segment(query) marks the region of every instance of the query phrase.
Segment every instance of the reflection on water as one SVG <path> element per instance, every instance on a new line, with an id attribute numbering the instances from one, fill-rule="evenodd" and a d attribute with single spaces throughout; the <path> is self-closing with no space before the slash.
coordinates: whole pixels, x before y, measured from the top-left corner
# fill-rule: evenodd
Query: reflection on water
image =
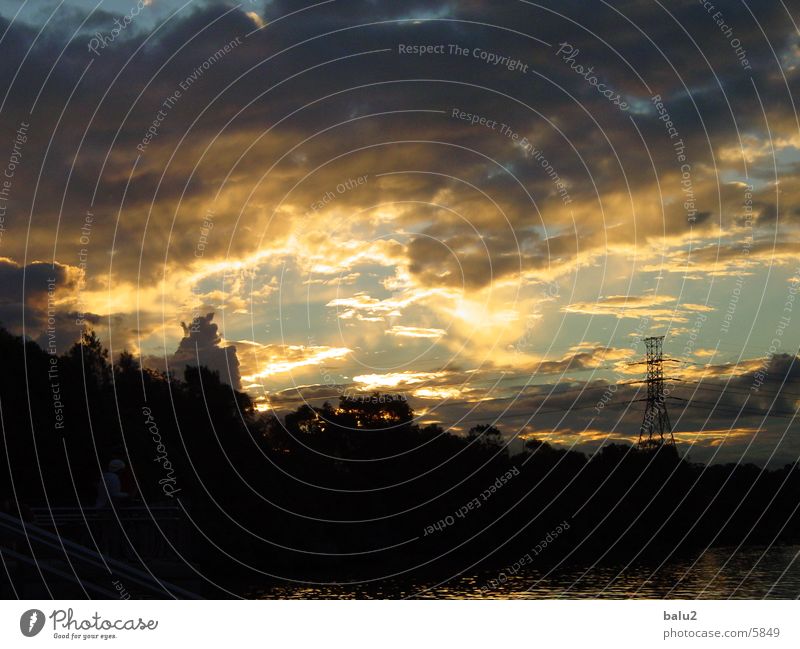
<path id="1" fill-rule="evenodd" d="M 585 566 L 554 570 L 525 568 L 513 575 L 508 571 L 483 572 L 469 576 L 455 577 L 443 583 L 394 579 L 362 584 L 284 585 L 250 591 L 249 596 L 266 599 L 290 598 L 333 599 L 365 598 L 386 599 L 406 598 L 461 599 L 483 598 L 502 599 L 606 598 L 611 599 L 635 598 L 699 599 L 795 599 L 800 597 L 800 546 L 773 547 L 765 552 L 764 548 L 747 548 L 737 551 L 727 548 L 715 548 L 699 556 L 673 560 L 659 568 L 658 562 L 596 566 Z"/>

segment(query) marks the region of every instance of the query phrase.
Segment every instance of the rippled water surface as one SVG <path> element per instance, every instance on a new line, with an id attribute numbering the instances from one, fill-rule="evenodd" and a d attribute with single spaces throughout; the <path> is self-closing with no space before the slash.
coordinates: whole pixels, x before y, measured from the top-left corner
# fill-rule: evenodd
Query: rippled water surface
<path id="1" fill-rule="evenodd" d="M 490 571 L 453 578 L 445 582 L 429 582 L 395 579 L 360 584 L 284 585 L 252 590 L 247 595 L 258 598 L 332 598 L 337 599 L 360 598 L 505 598 L 510 599 L 595 598 L 762 599 L 795 599 L 800 597 L 800 546 L 784 546 L 769 549 L 759 548 L 732 549 L 716 548 L 695 557 L 673 560 L 660 567 L 657 562 L 598 566 L 585 565 L 550 571 L 545 570 L 523 569 L 516 574 L 505 571 Z"/>

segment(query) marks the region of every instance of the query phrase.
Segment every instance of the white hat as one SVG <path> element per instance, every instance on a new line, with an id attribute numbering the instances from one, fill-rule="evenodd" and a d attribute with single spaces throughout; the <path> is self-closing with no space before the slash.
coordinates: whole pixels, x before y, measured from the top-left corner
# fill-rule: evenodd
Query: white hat
<path id="1" fill-rule="evenodd" d="M 108 468 L 110 472 L 118 472 L 124 469 L 126 466 L 125 462 L 119 459 L 114 459 L 109 462 Z"/>

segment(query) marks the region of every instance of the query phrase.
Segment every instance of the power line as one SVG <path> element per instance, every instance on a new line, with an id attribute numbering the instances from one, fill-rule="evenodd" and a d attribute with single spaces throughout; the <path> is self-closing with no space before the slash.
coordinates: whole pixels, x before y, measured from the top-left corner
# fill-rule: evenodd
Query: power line
<path id="1" fill-rule="evenodd" d="M 666 398 L 678 400 L 684 402 L 689 406 L 694 406 L 711 407 L 712 411 L 721 410 L 727 410 L 730 412 L 737 411 L 736 414 L 739 415 L 744 413 L 755 416 L 795 417 L 798 415 L 798 411 L 791 412 L 787 411 L 780 411 L 772 410 L 768 411 L 752 409 L 746 406 L 740 409 L 735 406 L 724 404 L 718 404 L 692 399 L 686 399 L 670 396 Z"/>
<path id="2" fill-rule="evenodd" d="M 722 392 L 732 392 L 738 394 L 746 394 L 756 396 L 792 396 L 800 398 L 800 393 L 795 393 L 779 389 L 772 393 L 765 391 L 760 388 L 756 394 L 752 390 L 715 384 L 705 385 L 701 382 L 697 381 L 686 381 L 678 379 L 682 382 L 687 383 L 697 383 L 696 389 L 715 390 Z"/>

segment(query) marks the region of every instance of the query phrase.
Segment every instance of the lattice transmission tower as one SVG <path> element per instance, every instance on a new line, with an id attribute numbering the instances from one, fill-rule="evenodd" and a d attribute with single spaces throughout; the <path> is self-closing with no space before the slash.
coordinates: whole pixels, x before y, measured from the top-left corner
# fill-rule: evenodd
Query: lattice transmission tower
<path id="1" fill-rule="evenodd" d="M 644 337 L 646 348 L 647 396 L 644 417 L 641 425 L 638 446 L 641 450 L 656 450 L 665 445 L 674 445 L 675 443 L 666 403 L 666 395 L 664 389 L 663 357 L 662 352 L 663 336 Z"/>

